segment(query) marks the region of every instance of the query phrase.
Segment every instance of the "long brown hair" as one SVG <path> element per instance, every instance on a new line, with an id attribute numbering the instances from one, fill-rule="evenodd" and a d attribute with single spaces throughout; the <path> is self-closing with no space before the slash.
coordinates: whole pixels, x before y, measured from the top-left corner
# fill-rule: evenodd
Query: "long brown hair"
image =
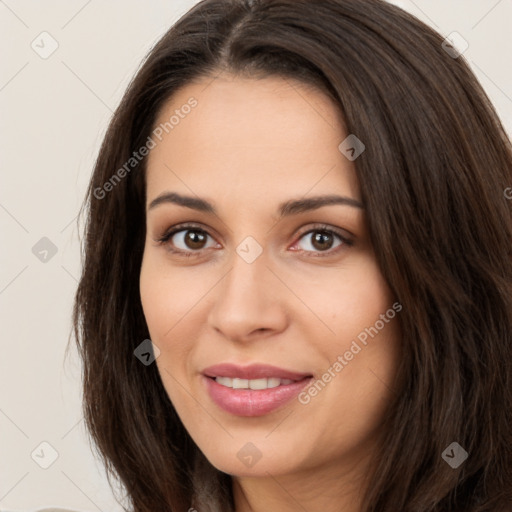
<path id="1" fill-rule="evenodd" d="M 356 134 L 367 148 L 355 163 L 377 261 L 394 295 L 403 306 L 400 319 L 403 342 L 398 381 L 405 383 L 396 393 L 381 428 L 381 450 L 375 456 L 371 483 L 366 491 L 363 512 L 497 512 L 512 504 L 512 203 L 503 192 L 512 186 L 512 147 L 493 107 L 462 56 L 455 58 L 442 48 L 443 37 L 409 14 L 380 0 L 203 0 L 180 19 L 154 47 L 135 76 L 114 115 L 102 145 L 87 192 L 83 268 L 74 308 L 74 330 L 84 367 L 84 409 L 87 426 L 110 476 L 121 480 L 134 512 L 233 510 L 231 478 L 210 466 L 184 428 L 163 388 L 156 365 L 144 366 L 134 355 L 134 349 L 149 336 L 139 297 L 139 277 L 145 237 L 145 158 L 118 179 L 112 176 L 147 142 L 161 107 L 180 88 L 198 78 L 213 77 L 222 70 L 249 77 L 280 76 L 313 85 L 335 100 L 348 133 Z M 456 470 L 443 460 L 442 453 L 454 441 L 470 455 Z"/>

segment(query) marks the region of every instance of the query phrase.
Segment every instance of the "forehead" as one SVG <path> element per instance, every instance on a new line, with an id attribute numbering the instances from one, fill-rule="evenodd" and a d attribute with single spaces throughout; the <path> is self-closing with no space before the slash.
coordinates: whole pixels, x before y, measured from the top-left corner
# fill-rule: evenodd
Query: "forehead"
<path id="1" fill-rule="evenodd" d="M 189 84 L 176 92 L 160 111 L 155 125 L 159 138 L 152 137 L 156 144 L 149 155 L 147 173 L 148 200 L 166 188 L 190 189 L 197 193 L 206 191 L 220 195 L 230 193 L 269 199 L 276 190 L 289 190 L 295 194 L 304 194 L 316 187 L 315 193 L 336 189 L 352 197 L 358 197 L 358 185 L 353 164 L 342 155 L 337 147 L 346 136 L 339 110 L 332 100 L 321 92 L 296 81 L 277 77 L 250 79 L 223 75 L 216 78 L 205 78 L 198 82 Z"/>

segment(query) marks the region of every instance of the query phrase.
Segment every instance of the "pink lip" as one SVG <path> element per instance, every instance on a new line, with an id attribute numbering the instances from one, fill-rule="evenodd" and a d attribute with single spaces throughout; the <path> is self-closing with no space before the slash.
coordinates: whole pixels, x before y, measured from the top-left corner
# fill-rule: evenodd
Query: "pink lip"
<path id="1" fill-rule="evenodd" d="M 277 378 L 294 380 L 296 381 L 304 379 L 306 377 L 311 377 L 311 374 L 295 372 L 264 364 L 254 364 L 247 366 L 241 366 L 230 363 L 222 363 L 204 369 L 202 373 L 208 377 L 217 377 L 219 376 L 233 378 L 251 379 L 266 378 Z"/>
<path id="2" fill-rule="evenodd" d="M 313 377 L 309 374 L 294 372 L 267 365 L 256 364 L 245 367 L 238 366 L 233 364 L 226 363 L 209 367 L 203 371 L 203 378 L 208 394 L 215 404 L 225 411 L 238 416 L 253 417 L 270 413 L 296 397 L 304 387 L 308 385 Z M 233 389 L 219 384 L 213 379 L 217 376 L 247 379 L 270 378 L 277 378 L 295 380 L 293 383 L 263 390 Z"/>

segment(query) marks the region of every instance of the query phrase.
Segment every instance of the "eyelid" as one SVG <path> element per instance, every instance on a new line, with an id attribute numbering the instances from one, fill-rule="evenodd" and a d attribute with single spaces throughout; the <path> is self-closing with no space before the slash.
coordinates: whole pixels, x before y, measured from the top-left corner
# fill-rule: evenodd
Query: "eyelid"
<path id="1" fill-rule="evenodd" d="M 296 250 L 299 252 L 309 254 L 313 257 L 327 257 L 335 255 L 345 246 L 350 247 L 354 245 L 353 235 L 347 231 L 324 223 L 314 223 L 306 228 L 297 235 L 296 240 L 293 244 L 293 246 L 297 245 L 304 236 L 314 232 L 325 232 L 330 233 L 340 239 L 341 244 L 334 248 L 324 251 L 316 251 Z M 343 234 L 344 230 L 347 234 Z"/>
<path id="2" fill-rule="evenodd" d="M 301 230 L 297 236 L 299 240 L 303 236 L 313 231 L 324 231 L 331 232 L 338 236 L 343 240 L 348 242 L 352 242 L 354 235 L 345 229 L 335 227 L 325 223 L 313 223 L 312 225 L 308 225 L 303 231 Z"/>
<path id="3" fill-rule="evenodd" d="M 171 228 L 166 229 L 162 235 L 156 237 L 154 240 L 158 245 L 163 245 L 170 246 L 169 241 L 174 235 L 180 232 L 189 230 L 192 231 L 192 230 L 199 231 L 205 233 L 209 237 L 213 239 L 213 237 L 208 230 L 195 223 L 183 223 L 172 226 Z M 206 249 L 202 249 L 195 251 L 186 251 L 179 249 L 167 247 L 167 249 L 170 252 L 179 254 L 187 256 L 193 256 L 198 255 Z"/>

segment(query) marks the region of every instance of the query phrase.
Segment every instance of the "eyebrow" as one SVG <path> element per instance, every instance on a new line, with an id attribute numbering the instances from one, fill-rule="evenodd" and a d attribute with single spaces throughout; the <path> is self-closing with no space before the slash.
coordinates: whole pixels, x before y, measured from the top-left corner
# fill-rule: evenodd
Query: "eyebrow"
<path id="1" fill-rule="evenodd" d="M 318 209 L 324 206 L 338 204 L 345 205 L 364 210 L 363 204 L 359 201 L 350 197 L 335 195 L 326 195 L 285 201 L 278 206 L 279 218 Z M 153 209 L 162 204 L 170 203 L 207 213 L 217 215 L 217 211 L 213 205 L 207 201 L 198 197 L 186 196 L 181 195 L 175 192 L 165 192 L 157 197 L 149 204 L 148 211 Z"/>

